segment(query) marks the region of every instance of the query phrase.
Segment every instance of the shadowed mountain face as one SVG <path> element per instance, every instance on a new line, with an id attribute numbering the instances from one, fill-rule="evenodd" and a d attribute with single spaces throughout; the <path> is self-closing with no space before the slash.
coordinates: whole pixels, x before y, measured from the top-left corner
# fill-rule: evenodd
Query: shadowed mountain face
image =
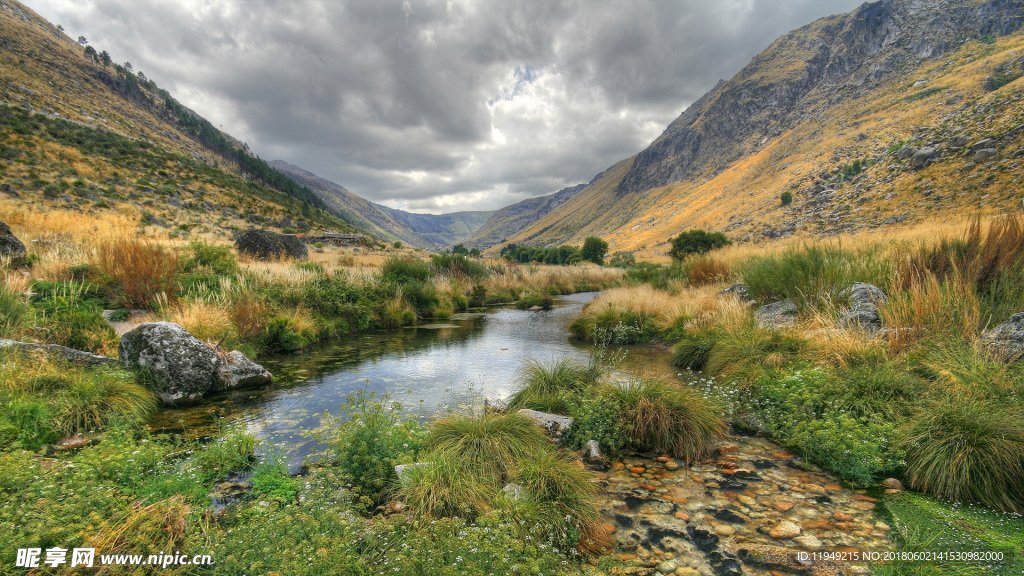
<path id="1" fill-rule="evenodd" d="M 999 136 L 999 158 L 1008 158 L 1020 142 L 1009 130 L 994 126 L 1013 122 L 1013 102 L 1021 91 L 1021 58 L 1024 51 L 1024 0 L 885 0 L 866 4 L 847 14 L 824 18 L 782 36 L 730 80 L 723 81 L 684 111 L 653 143 L 634 158 L 614 166 L 568 200 L 507 241 L 545 246 L 578 243 L 587 235 L 603 236 L 616 249 L 639 250 L 662 256 L 669 238 L 687 228 L 700 227 L 729 231 L 731 236 L 752 241 L 792 234 L 829 235 L 924 218 L 924 212 L 958 211 L 984 197 L 934 193 L 925 200 L 906 197 L 921 177 L 915 170 L 938 173 L 930 186 L 969 187 L 971 175 L 960 171 L 969 160 L 950 162 L 955 153 L 963 155 L 972 142 Z M 998 209 L 993 200 L 1009 194 L 1016 165 L 992 168 L 990 196 L 979 207 Z M 914 166 L 891 155 L 903 144 L 937 149 L 928 162 Z M 778 198 L 787 190 L 796 199 L 784 209 Z"/>
<path id="2" fill-rule="evenodd" d="M 587 184 L 580 184 L 575 186 L 565 188 L 556 193 L 545 196 L 527 199 L 496 211 L 476 233 L 464 243 L 467 247 L 485 249 L 500 243 L 532 224 L 568 201 L 585 188 Z"/>
<path id="3" fill-rule="evenodd" d="M 354 226 L 366 230 L 372 235 L 388 241 L 400 241 L 416 247 L 434 250 L 440 250 L 466 241 L 483 226 L 494 212 L 486 211 L 459 212 L 439 215 L 410 213 L 376 204 L 355 195 L 339 185 L 301 168 L 280 160 L 268 162 L 273 167 L 298 183 L 311 189 L 331 207 L 332 211 Z"/>

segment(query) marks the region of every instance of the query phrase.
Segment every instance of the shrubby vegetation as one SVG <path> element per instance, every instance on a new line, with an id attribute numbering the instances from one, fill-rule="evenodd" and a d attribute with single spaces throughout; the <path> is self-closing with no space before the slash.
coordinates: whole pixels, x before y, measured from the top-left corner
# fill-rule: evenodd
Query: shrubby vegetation
<path id="1" fill-rule="evenodd" d="M 524 263 L 534 262 L 539 263 L 561 265 L 575 264 L 586 261 L 601 265 L 608 248 L 607 242 L 595 237 L 588 237 L 581 248 L 564 245 L 559 247 L 547 248 L 537 248 L 508 244 L 501 249 L 500 256 L 509 260 Z"/>

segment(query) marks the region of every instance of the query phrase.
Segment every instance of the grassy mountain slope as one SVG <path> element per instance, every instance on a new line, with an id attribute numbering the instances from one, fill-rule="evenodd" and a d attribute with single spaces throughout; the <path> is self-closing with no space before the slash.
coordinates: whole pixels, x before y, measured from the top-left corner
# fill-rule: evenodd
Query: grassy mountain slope
<path id="1" fill-rule="evenodd" d="M 846 15 L 822 19 L 781 37 L 728 82 L 721 83 L 689 108 L 611 184 L 589 186 L 570 202 L 508 241 L 540 245 L 578 243 L 591 233 L 606 238 L 612 250 L 637 250 L 651 258 L 664 258 L 669 238 L 693 226 L 724 231 L 743 242 L 797 235 L 834 235 L 969 212 L 995 212 L 1019 205 L 1021 108 L 1024 44 L 1022 3 L 969 0 L 887 1 L 867 4 Z M 911 167 L 911 159 L 898 156 L 903 145 L 936 149 L 927 167 Z M 974 144 L 992 137 L 996 157 L 974 162 Z M 782 192 L 793 194 L 792 205 L 781 206 Z"/>
<path id="2" fill-rule="evenodd" d="M 489 219 L 493 212 L 485 211 L 466 211 L 439 215 L 410 213 L 376 204 L 357 196 L 338 184 L 284 161 L 276 160 L 268 164 L 314 192 L 330 206 L 333 212 L 358 227 L 368 231 L 379 238 L 391 241 L 399 240 L 413 246 L 429 249 L 442 249 L 466 241 Z"/>
<path id="3" fill-rule="evenodd" d="M 496 211 L 487 221 L 465 244 L 469 247 L 475 247 L 483 249 L 496 245 L 537 221 L 550 212 L 569 201 L 579 192 L 585 188 L 587 184 L 580 184 L 572 187 L 568 187 L 549 195 L 527 199 Z"/>
<path id="4" fill-rule="evenodd" d="M 330 230 L 356 231 L 355 227 L 326 212 L 327 205 L 307 189 L 301 188 L 248 152 L 247 148 L 180 104 L 139 71 L 103 60 L 19 3 L 10 0 L 0 5 L 0 101 L 2 114 L 2 193 L 17 208 L 36 210 L 75 210 L 93 213 L 113 211 L 180 236 L 195 230 L 226 235 L 232 230 L 257 225 L 284 228 L 304 223 Z"/>

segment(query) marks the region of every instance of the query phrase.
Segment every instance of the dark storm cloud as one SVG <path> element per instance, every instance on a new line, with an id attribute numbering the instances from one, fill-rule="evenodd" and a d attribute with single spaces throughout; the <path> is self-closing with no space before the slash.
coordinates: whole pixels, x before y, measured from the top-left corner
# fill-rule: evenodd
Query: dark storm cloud
<path id="1" fill-rule="evenodd" d="M 848 0 L 657 0 L 563 1 L 369 0 L 357 1 L 153 0 L 28 0 L 30 6 L 74 36 L 85 35 L 97 49 L 107 49 L 118 62 L 128 60 L 187 105 L 244 141 L 264 159 L 281 158 L 333 180 L 369 199 L 415 210 L 490 209 L 580 182 L 644 148 L 689 104 L 720 80 L 731 76 L 779 35 L 821 16 L 852 10 L 859 2 Z"/>

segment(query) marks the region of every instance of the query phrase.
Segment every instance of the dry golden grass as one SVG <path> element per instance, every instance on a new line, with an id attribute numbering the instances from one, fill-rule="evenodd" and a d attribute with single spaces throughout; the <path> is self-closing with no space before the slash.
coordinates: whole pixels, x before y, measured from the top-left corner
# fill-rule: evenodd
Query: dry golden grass
<path id="1" fill-rule="evenodd" d="M 227 332 L 233 329 L 232 311 L 230 307 L 223 304 L 203 301 L 196 301 L 186 302 L 182 301 L 169 308 L 166 314 L 166 320 L 180 325 L 198 338 L 205 341 L 219 342 Z"/>
<path id="2" fill-rule="evenodd" d="M 892 295 L 887 303 L 879 307 L 879 315 L 884 325 L 893 329 L 888 339 L 890 352 L 896 353 L 904 351 L 923 338 L 931 338 L 937 335 L 951 335 L 967 341 L 975 341 L 981 318 L 980 303 L 973 289 L 958 271 L 954 270 L 941 282 L 934 274 L 928 273 L 922 278 L 914 278 L 909 281 L 905 291 Z"/>

